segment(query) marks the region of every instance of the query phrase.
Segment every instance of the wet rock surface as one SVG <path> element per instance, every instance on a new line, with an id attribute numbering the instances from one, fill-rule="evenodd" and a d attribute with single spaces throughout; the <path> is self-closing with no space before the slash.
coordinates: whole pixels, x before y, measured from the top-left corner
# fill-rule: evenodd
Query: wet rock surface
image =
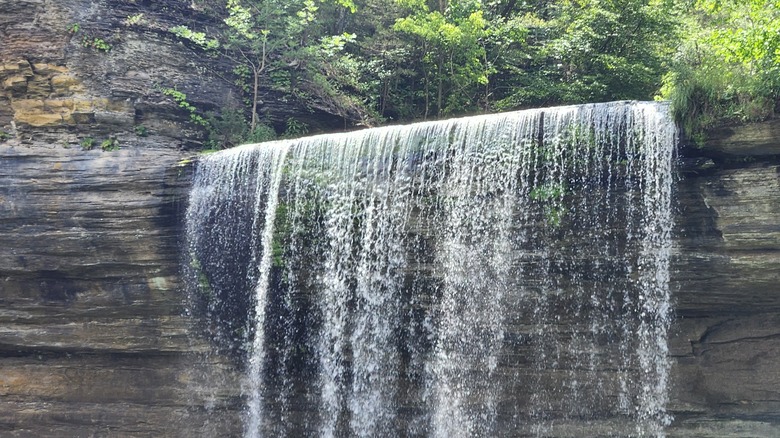
<path id="1" fill-rule="evenodd" d="M 772 119 L 762 123 L 754 123 L 738 126 L 730 126 L 720 128 L 709 134 L 711 138 L 706 142 L 706 148 L 708 152 L 721 157 L 763 157 L 780 155 L 780 119 Z"/>

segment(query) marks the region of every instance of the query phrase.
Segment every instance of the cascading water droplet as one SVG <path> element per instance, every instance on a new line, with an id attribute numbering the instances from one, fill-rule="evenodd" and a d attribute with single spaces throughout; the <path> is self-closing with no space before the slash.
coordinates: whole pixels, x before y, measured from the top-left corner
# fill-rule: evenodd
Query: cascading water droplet
<path id="1" fill-rule="evenodd" d="M 668 285 L 672 156 L 677 134 L 664 104 L 617 102 L 489 115 L 246 146 L 205 157 L 198 164 L 187 217 L 190 276 L 216 343 L 246 366 L 246 436 L 562 436 L 583 435 L 662 436 L 670 418 L 667 413 L 669 297 Z"/>

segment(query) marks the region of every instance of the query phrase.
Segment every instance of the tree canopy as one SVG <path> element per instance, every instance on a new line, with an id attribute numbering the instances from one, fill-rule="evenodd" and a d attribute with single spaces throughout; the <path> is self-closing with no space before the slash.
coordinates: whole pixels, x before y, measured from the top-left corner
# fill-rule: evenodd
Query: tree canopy
<path id="1" fill-rule="evenodd" d="M 715 119 L 754 120 L 773 115 L 780 93 L 780 0 L 194 0 L 224 25 L 218 29 L 190 29 L 183 25 L 171 29 L 177 36 L 194 41 L 201 50 L 232 60 L 233 69 L 229 74 L 245 91 L 247 106 L 239 112 L 247 117 L 248 133 L 267 132 L 262 113 L 264 91 L 273 89 L 309 105 L 316 105 L 357 124 L 373 125 L 387 121 L 437 118 L 462 114 L 549 105 L 617 100 L 662 98 L 671 100 L 679 119 L 693 135 Z M 287 135 L 304 132 L 306 128 L 292 121 Z"/>

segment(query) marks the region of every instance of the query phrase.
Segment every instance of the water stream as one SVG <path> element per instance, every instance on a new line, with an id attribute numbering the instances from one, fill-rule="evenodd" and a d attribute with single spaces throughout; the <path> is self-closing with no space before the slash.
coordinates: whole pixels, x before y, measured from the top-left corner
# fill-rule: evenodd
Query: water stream
<path id="1" fill-rule="evenodd" d="M 195 303 L 218 350 L 237 358 L 245 370 L 245 436 L 421 436 L 444 437 L 499 436 L 664 436 L 669 365 L 666 337 L 670 319 L 669 274 L 672 168 L 676 131 L 665 104 L 616 102 L 513 112 L 243 146 L 204 157 L 197 164 L 187 217 L 188 270 Z"/>

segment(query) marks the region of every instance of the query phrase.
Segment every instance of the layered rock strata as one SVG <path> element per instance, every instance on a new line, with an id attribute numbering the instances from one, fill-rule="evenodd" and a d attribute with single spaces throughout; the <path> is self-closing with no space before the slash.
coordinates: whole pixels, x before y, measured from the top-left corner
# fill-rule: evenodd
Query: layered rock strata
<path id="1" fill-rule="evenodd" d="M 215 393 L 200 394 L 222 369 L 208 360 L 209 344 L 190 336 L 192 326 L 179 277 L 179 212 L 186 201 L 187 183 L 176 166 L 182 156 L 177 151 L 146 144 L 110 152 L 65 149 L 60 146 L 0 146 L 0 280 L 0 433 L 4 436 L 118 436 L 183 436 L 186 430 L 199 436 L 207 425 L 221 420 L 218 412 L 205 413 L 206 399 Z"/>
<path id="2" fill-rule="evenodd" d="M 56 2 L 45 0 L 0 0 L 0 86 L 0 139 L 15 139 L 22 142 L 46 139 L 53 143 L 77 144 L 85 137 L 111 137 L 127 133 L 146 133 L 168 137 L 171 145 L 190 148 L 203 146 L 205 128 L 191 119 L 190 107 L 202 118 L 211 112 L 219 114 L 224 108 L 242 108 L 243 93 L 237 85 L 238 77 L 224 76 L 233 69 L 233 62 L 228 57 L 208 53 L 171 32 L 172 28 L 183 25 L 196 30 L 217 29 L 222 23 L 196 2 L 178 0 L 159 2 L 144 0 L 67 0 Z M 326 105 L 305 104 L 268 85 L 262 89 L 260 111 L 276 129 L 283 130 L 291 117 L 304 124 L 312 131 L 352 125 L 354 121 L 330 112 Z M 175 90 L 186 95 L 186 105 L 167 94 L 164 90 Z"/>
<path id="3" fill-rule="evenodd" d="M 669 343 L 674 360 L 670 407 L 676 416 L 669 436 L 712 437 L 750 436 L 755 437 L 780 436 L 780 321 L 780 160 L 780 138 L 777 134 L 777 121 L 765 123 L 722 130 L 714 136 L 703 150 L 683 150 L 684 155 L 707 155 L 694 161 L 703 164 L 692 168 L 684 166 L 678 189 L 675 242 L 676 255 L 672 264 L 672 294 L 675 298 L 677 318 Z"/>
<path id="4" fill-rule="evenodd" d="M 178 170 L 176 164 L 192 153 L 185 150 L 202 144 L 203 133 L 173 99 L 161 93 L 164 86 L 186 92 L 188 101 L 202 112 L 227 106 L 237 97 L 232 83 L 216 76 L 220 60 L 199 57 L 167 30 L 176 24 L 207 25 L 209 19 L 191 6 L 192 2 L 0 0 L 0 219 L 0 436 L 193 436 L 212 430 L 231 431 L 240 426 L 232 412 L 227 418 L 207 406 L 221 389 L 207 389 L 230 369 L 219 358 L 210 358 L 208 342 L 194 339 L 179 276 L 180 211 L 187 195 L 186 170 Z"/>
<path id="5" fill-rule="evenodd" d="M 241 386 L 228 359 L 211 356 L 209 342 L 193 335 L 193 325 L 204 323 L 187 315 L 187 303 L 180 280 L 181 217 L 189 183 L 187 169 L 178 167 L 183 153 L 159 146 L 160 139 L 131 139 L 120 139 L 127 146 L 113 153 L 58 145 L 3 145 L 0 149 L 1 278 L 0 345 L 0 429 L 7 436 L 78 436 L 105 432 L 110 436 L 240 435 Z M 678 315 L 669 341 L 673 358 L 670 411 L 676 416 L 667 435 L 684 437 L 775 436 L 780 432 L 780 342 L 779 243 L 780 203 L 779 165 L 771 155 L 748 160 L 715 158 L 703 168 L 683 168 L 677 188 L 675 243 L 671 285 Z"/>

